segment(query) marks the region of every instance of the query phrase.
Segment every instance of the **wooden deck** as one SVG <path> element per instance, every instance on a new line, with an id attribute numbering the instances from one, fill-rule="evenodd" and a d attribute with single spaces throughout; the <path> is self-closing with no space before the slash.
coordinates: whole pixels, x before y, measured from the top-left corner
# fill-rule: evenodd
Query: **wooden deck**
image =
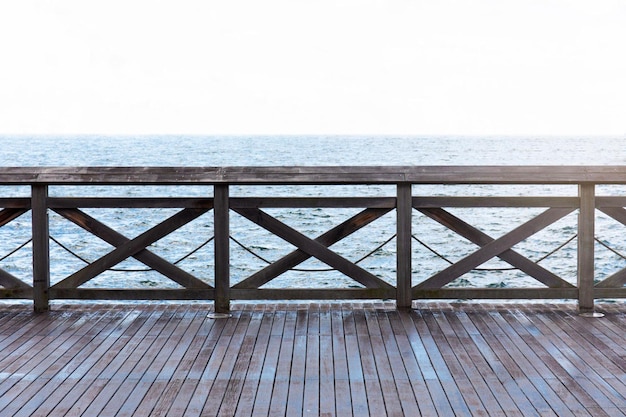
<path id="1" fill-rule="evenodd" d="M 232 304 L 232 319 L 207 319 L 213 304 L 193 303 L 167 304 L 145 303 L 129 304 L 53 304 L 49 313 L 33 314 L 31 304 L 0 304 L 0 416 L 193 416 L 206 415 L 237 416 L 368 416 L 626 416 L 626 306 L 623 302 L 598 304 L 597 309 L 607 314 L 604 318 L 579 317 L 576 304 L 414 303 L 414 311 L 398 311 L 389 303 Z"/>

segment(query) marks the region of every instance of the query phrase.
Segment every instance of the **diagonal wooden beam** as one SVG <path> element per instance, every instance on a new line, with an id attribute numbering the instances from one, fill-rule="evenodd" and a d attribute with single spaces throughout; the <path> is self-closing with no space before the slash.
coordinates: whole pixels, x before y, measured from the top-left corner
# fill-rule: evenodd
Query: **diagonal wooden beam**
<path id="1" fill-rule="evenodd" d="M 0 268 L 0 286 L 1 286 L 7 289 L 29 288 L 33 288 L 13 275 L 7 272 Z"/>
<path id="2" fill-rule="evenodd" d="M 489 243 L 494 241 L 495 239 L 445 210 L 440 208 L 417 208 L 420 212 L 474 243 L 480 246 L 484 246 Z M 573 284 L 569 283 L 553 273 L 515 251 L 510 248 L 496 256 L 505 261 L 551 288 L 576 288 Z"/>
<path id="3" fill-rule="evenodd" d="M 415 286 L 414 289 L 425 289 L 440 288 L 483 263 L 492 258 L 508 250 L 516 244 L 539 231 L 575 210 L 575 208 L 550 208 L 542 213 L 503 236 L 488 243 L 473 253 Z"/>
<path id="4" fill-rule="evenodd" d="M 146 249 L 145 249 L 132 256 L 151 268 L 176 282 L 186 288 L 213 288 L 209 285 L 191 274 Z M 66 209 L 58 208 L 53 210 L 63 217 L 117 248 L 131 240 L 101 222 L 78 209 Z"/>
<path id="5" fill-rule="evenodd" d="M 598 283 L 593 287 L 597 288 L 622 288 L 626 283 L 626 268 L 624 268 L 615 273 Z"/>
<path id="6" fill-rule="evenodd" d="M 16 208 L 6 208 L 0 211 L 0 227 L 3 226 L 27 212 L 30 209 Z"/>
<path id="7" fill-rule="evenodd" d="M 18 278 L 7 272 L 1 269 L 0 270 L 0 285 L 7 289 L 26 288 L 33 288 Z M 24 214 L 30 210 L 29 208 L 6 208 L 0 211 L 0 227 L 5 225 Z"/>
<path id="8" fill-rule="evenodd" d="M 268 282 L 292 268 L 309 259 L 311 255 L 299 249 L 298 249 L 281 258 L 242 281 L 233 286 L 234 289 L 249 289 L 258 288 Z M 392 208 L 367 208 L 316 238 L 314 240 L 327 247 L 339 241 L 386 214 L 392 210 Z"/>
<path id="9" fill-rule="evenodd" d="M 595 288 L 616 288 L 623 287 L 626 283 L 626 267 L 608 277 L 595 285 Z M 599 210 L 624 225 L 626 225 L 626 210 L 621 207 L 600 207 Z"/>
<path id="10" fill-rule="evenodd" d="M 0 285 L 7 289 L 26 288 L 33 288 L 18 278 L 7 272 L 1 269 L 0 270 Z M 5 225 L 24 214 L 30 210 L 29 208 L 6 208 L 0 211 L 0 227 Z"/>
<path id="11" fill-rule="evenodd" d="M 258 209 L 254 208 L 233 208 L 234 211 L 269 231 L 279 237 L 292 244 L 311 256 L 316 258 L 369 288 L 378 288 L 395 289 L 391 285 L 339 255 L 329 249 L 321 243 L 305 236 L 296 230 L 279 221 L 273 217 Z"/>
<path id="12" fill-rule="evenodd" d="M 626 209 L 625 209 L 621 207 L 600 207 L 597 209 L 624 225 L 626 225 Z"/>
<path id="13" fill-rule="evenodd" d="M 184 209 L 133 239 L 125 242 L 112 251 L 51 287 L 52 288 L 76 288 L 94 277 L 127 258 L 135 255 L 144 250 L 149 245 L 174 231 L 208 211 L 208 209 Z"/>

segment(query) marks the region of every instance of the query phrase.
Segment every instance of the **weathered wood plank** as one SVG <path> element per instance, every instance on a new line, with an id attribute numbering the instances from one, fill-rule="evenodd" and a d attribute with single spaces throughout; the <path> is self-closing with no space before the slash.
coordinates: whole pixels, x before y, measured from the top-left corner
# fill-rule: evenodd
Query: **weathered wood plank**
<path id="1" fill-rule="evenodd" d="M 580 205 L 578 223 L 577 262 L 577 281 L 579 292 L 578 302 L 580 312 L 589 312 L 593 311 L 594 305 L 594 298 L 593 289 L 594 285 L 595 255 L 595 184 L 580 184 L 579 189 Z"/>
<path id="2" fill-rule="evenodd" d="M 179 184 L 287 184 L 291 183 L 308 184 L 336 184 L 339 177 L 343 183 L 378 184 L 406 182 L 426 184 L 576 184 L 584 182 L 608 184 L 626 184 L 626 167 L 619 166 L 455 166 L 320 166 L 184 167 L 0 167 L 0 184 L 7 185 L 54 184 L 63 185 L 86 184 L 152 184 L 156 185 Z"/>
<path id="3" fill-rule="evenodd" d="M 450 208 L 504 208 L 565 207 L 577 208 L 579 204 L 579 199 L 575 197 L 561 197 L 547 196 L 525 197 L 503 196 L 484 196 L 480 197 L 468 196 L 456 197 L 458 196 L 418 196 L 413 197 L 412 204 L 414 208 L 419 209 L 439 208 L 443 207 Z"/>
<path id="4" fill-rule="evenodd" d="M 554 288 L 452 288 L 430 289 L 416 289 L 414 288 L 412 292 L 413 299 L 505 299 L 574 299 L 578 297 L 578 290 L 575 288 L 568 289 Z"/>
<path id="5" fill-rule="evenodd" d="M 375 354 L 372 344 L 366 317 L 366 310 L 359 308 L 354 308 L 353 313 L 356 330 L 356 335 L 358 343 L 358 348 L 355 353 L 360 361 L 365 387 L 369 415 L 386 415 L 387 413 L 385 406 L 385 398 L 382 385 L 377 373 Z"/>
<path id="6" fill-rule="evenodd" d="M 437 413 L 431 396 L 429 390 L 427 378 L 432 370 L 432 366 L 427 357 L 423 363 L 420 363 L 424 357 L 422 347 L 416 348 L 419 343 L 419 337 L 415 332 L 414 328 L 409 327 L 408 330 L 403 327 L 403 318 L 410 314 L 406 311 L 399 310 L 397 314 L 388 313 L 387 317 L 392 330 L 386 329 L 385 341 L 393 338 L 396 342 L 400 357 L 401 357 L 404 369 L 418 406 L 419 410 L 415 415 L 436 415 Z M 421 370 L 422 366 L 428 367 L 428 370 Z M 400 366 L 399 361 L 397 366 Z"/>
<path id="7" fill-rule="evenodd" d="M 245 382 L 250 381 L 254 382 L 256 379 L 258 365 L 252 365 L 253 360 L 254 350 L 259 336 L 263 318 L 263 311 L 252 310 L 249 321 L 247 322 L 245 330 L 242 330 L 243 336 L 239 349 L 232 348 L 233 351 L 237 351 L 237 355 L 230 353 L 234 360 L 230 372 L 225 372 L 223 377 L 218 377 L 218 382 L 221 382 L 224 392 L 221 403 L 218 400 L 212 402 L 210 396 L 207 401 L 213 404 L 212 408 L 218 411 L 218 416 L 233 417 L 239 407 L 250 410 L 252 405 L 252 401 L 242 401 L 241 395 Z"/>
<path id="8" fill-rule="evenodd" d="M 263 359 L 259 376 L 258 386 L 255 393 L 254 402 L 251 410 L 247 410 L 242 407 L 238 407 L 236 417 L 251 416 L 267 416 L 269 412 L 270 404 L 272 400 L 272 393 L 274 385 L 274 381 L 278 379 L 277 373 L 279 356 L 281 353 L 281 345 L 285 322 L 286 313 L 276 305 L 272 312 L 273 318 L 268 334 L 267 344 L 263 347 L 259 345 L 259 355 L 264 348 Z M 257 383 L 252 384 L 257 386 Z"/>
<path id="9" fill-rule="evenodd" d="M 232 405 L 228 410 L 222 406 L 220 413 L 227 411 L 229 415 L 237 417 L 250 416 L 257 407 L 258 394 L 262 378 L 264 363 L 267 359 L 275 316 L 272 308 L 266 309 L 264 305 L 260 305 L 254 310 L 253 314 L 258 314 L 261 318 L 258 334 L 247 332 L 246 337 L 252 339 L 250 343 L 254 342 L 254 346 L 250 360 L 245 371 L 245 375 L 242 379 L 242 386 L 239 395 L 235 397 L 229 388 L 226 395 L 232 397 L 231 402 Z M 269 405 L 268 397 L 263 399 Z"/>
<path id="10" fill-rule="evenodd" d="M 626 267 L 612 274 L 603 280 L 597 283 L 594 287 L 594 298 L 598 298 L 603 297 L 607 298 L 620 297 L 618 298 L 624 297 L 622 293 L 626 284 Z M 604 294 L 606 295 L 599 295 Z"/>
<path id="11" fill-rule="evenodd" d="M 447 340 L 443 330 L 438 323 L 438 318 L 442 315 L 438 311 L 422 311 L 422 317 L 429 331 L 434 343 L 438 348 L 438 352 L 452 378 L 450 382 L 451 388 L 458 392 L 463 400 L 456 404 L 452 404 L 459 414 L 463 409 L 463 414 L 468 414 L 476 411 L 477 415 L 485 415 L 486 411 L 483 406 L 477 391 L 477 387 L 471 383 L 457 357 L 456 353 L 460 350 L 461 346 L 457 344 L 452 344 Z"/>
<path id="12" fill-rule="evenodd" d="M 320 371 L 320 319 L 319 304 L 315 303 L 310 305 L 307 313 L 306 330 L 306 344 L 305 353 L 303 387 L 302 411 L 303 415 L 316 416 L 320 416 L 320 392 L 321 388 Z"/>
<path id="13" fill-rule="evenodd" d="M 208 363 L 214 352 L 223 332 L 227 338 L 228 331 L 224 332 L 226 328 L 236 324 L 237 319 L 236 315 L 233 319 L 223 320 L 204 320 L 192 349 L 187 352 L 182 366 L 177 371 L 177 379 L 182 381 L 179 385 L 178 391 L 168 410 L 164 409 L 165 415 L 182 416 L 192 401 L 197 400 L 194 404 L 196 414 L 198 414 L 202 399 L 206 398 L 207 392 L 207 383 L 200 386 L 202 378 Z"/>
<path id="14" fill-rule="evenodd" d="M 4 298 L 13 298 L 8 295 L 12 292 L 17 299 L 18 294 L 22 294 L 22 291 L 29 291 L 32 295 L 32 287 L 13 275 L 2 269 L 0 269 L 0 286 L 4 287 L 5 290 L 10 290 L 12 291 L 7 291 L 7 296 Z M 19 291 L 13 291 L 17 289 Z"/>
<path id="15" fill-rule="evenodd" d="M 29 211 L 30 205 L 30 201 L 28 201 L 27 208 L 5 208 L 0 211 L 0 227 L 5 225 L 19 217 Z M 9 204 L 3 204 L 5 205 L 0 205 L 0 207 L 5 207 Z"/>
<path id="16" fill-rule="evenodd" d="M 420 337 L 424 349 L 432 365 L 436 382 L 433 384 L 434 388 L 431 392 L 435 394 L 433 398 L 435 407 L 440 415 L 469 415 L 469 411 L 468 406 L 461 391 L 456 383 L 453 375 L 444 358 L 443 353 L 438 346 L 437 341 L 442 339 L 437 338 L 436 328 L 433 334 L 432 324 L 429 326 L 427 322 L 432 320 L 432 315 L 429 311 L 419 310 L 409 316 Z"/>
<path id="17" fill-rule="evenodd" d="M 396 287 L 397 291 L 396 300 L 396 304 L 398 308 L 410 308 L 412 300 L 411 294 L 412 282 L 412 192 L 411 184 L 398 184 L 397 188 L 396 231 Z"/>
<path id="18" fill-rule="evenodd" d="M 50 288 L 50 294 L 55 299 L 95 300 L 213 300 L 215 297 L 215 289 L 154 289 L 150 288 L 146 289 L 104 289 L 90 288 L 64 289 Z"/>
<path id="19" fill-rule="evenodd" d="M 626 196 L 605 196 L 597 195 L 595 199 L 596 204 L 596 208 L 600 209 L 602 212 L 604 208 L 622 208 L 626 207 Z"/>
<path id="20" fill-rule="evenodd" d="M 370 415 L 369 410 L 365 382 L 365 377 L 361 360 L 356 327 L 355 315 L 352 306 L 348 305 L 343 305 L 341 311 L 341 319 L 344 326 L 337 331 L 343 334 L 346 352 L 346 363 L 349 380 L 350 390 L 350 401 L 354 415 Z"/>
<path id="21" fill-rule="evenodd" d="M 297 320 L 297 314 L 295 310 L 291 309 L 285 309 L 285 318 L 280 346 L 279 354 L 269 408 L 269 416 L 285 416 L 287 408 L 290 389 L 292 382 L 290 375 L 292 366 L 292 356 L 297 353 L 295 346 L 295 336 Z"/>
<path id="22" fill-rule="evenodd" d="M 23 380 L 26 375 L 45 358 L 46 348 L 47 344 L 43 342 L 46 334 L 55 332 L 56 328 L 63 328 L 70 316 L 58 318 L 57 322 L 53 323 L 49 320 L 33 320 L 18 329 L 14 329 L 11 335 L 2 341 L 2 352 L 7 352 L 8 354 L 0 359 L 0 371 L 2 375 L 17 376 L 16 378 L 7 378 L 0 382 L 0 397 L 2 397 L 17 384 L 21 382 L 23 384 L 29 382 Z M 21 389 L 14 390 L 17 396 Z M 17 362 L 15 358 L 21 358 Z M 76 315 L 73 320 L 77 320 Z"/>
<path id="23" fill-rule="evenodd" d="M 420 415 L 420 410 L 425 411 L 430 404 L 421 407 L 423 398 L 416 396 L 414 391 L 412 381 L 417 378 L 408 371 L 405 365 L 405 355 L 410 357 L 408 352 L 403 352 L 395 331 L 390 322 L 390 319 L 395 316 L 395 312 L 383 311 L 379 310 L 376 311 L 377 322 L 380 332 L 380 336 L 382 340 L 389 367 L 391 381 L 395 387 L 398 396 L 400 409 L 393 412 L 388 412 L 389 415 L 393 414 L 412 415 Z M 372 319 L 372 325 L 376 324 Z"/>
<path id="24" fill-rule="evenodd" d="M 326 197 L 322 198 L 316 197 L 247 197 L 243 198 L 233 197 L 229 200 L 231 208 L 324 208 L 360 208 L 365 207 L 381 209 L 393 209 L 396 205 L 396 200 L 392 197 Z"/>
<path id="25" fill-rule="evenodd" d="M 50 197 L 48 200 L 49 208 L 54 209 L 93 208 L 192 208 L 205 209 L 209 210 L 213 208 L 213 199 L 182 197 L 169 197 L 165 198 L 161 197 L 126 197 L 122 198 L 110 197 Z"/>
<path id="26" fill-rule="evenodd" d="M 320 380 L 319 401 L 319 415 L 333 415 L 342 416 L 349 413 L 349 404 L 351 404 L 349 397 L 349 388 L 346 383 L 347 370 L 345 367 L 345 360 L 336 366 L 344 365 L 343 371 L 343 375 L 335 370 L 336 365 L 333 347 L 332 311 L 329 303 L 324 303 L 320 305 L 319 321 L 319 373 Z M 337 404 L 342 404 L 338 408 Z"/>
<path id="27" fill-rule="evenodd" d="M 33 274 L 33 292 L 34 310 L 37 312 L 43 312 L 48 311 L 49 307 L 50 269 L 49 238 L 49 227 L 47 206 L 48 188 L 46 185 L 34 185 L 31 187 L 32 199 L 32 250 Z"/>
<path id="28" fill-rule="evenodd" d="M 230 308 L 230 247 L 229 232 L 230 228 L 229 213 L 229 189 L 227 185 L 214 186 L 214 261 L 215 293 L 215 312 L 219 314 L 225 314 L 229 312 Z"/>
<path id="29" fill-rule="evenodd" d="M 31 205 L 31 201 L 30 198 L 20 197 L 16 197 L 14 198 L 0 198 L 0 207 L 7 209 L 21 209 L 25 212 L 29 210 Z M 0 217 L 6 215 L 6 214 L 0 214 Z M 7 212 L 8 213 L 11 211 Z"/>

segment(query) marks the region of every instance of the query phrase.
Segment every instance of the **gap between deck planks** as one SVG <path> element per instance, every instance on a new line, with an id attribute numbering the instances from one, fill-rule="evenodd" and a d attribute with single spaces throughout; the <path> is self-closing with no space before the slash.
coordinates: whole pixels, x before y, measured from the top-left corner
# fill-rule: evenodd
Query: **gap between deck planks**
<path id="1" fill-rule="evenodd" d="M 471 303 L 415 302 L 411 311 L 396 310 L 392 302 L 334 302 L 330 303 L 233 303 L 231 319 L 209 319 L 207 314 L 214 306 L 202 303 L 54 304 L 49 313 L 33 314 L 29 303 L 0 304 L 0 416 L 302 416 L 420 416 L 626 416 L 626 305 L 622 302 L 597 304 L 605 318 L 579 317 L 575 303 Z"/>

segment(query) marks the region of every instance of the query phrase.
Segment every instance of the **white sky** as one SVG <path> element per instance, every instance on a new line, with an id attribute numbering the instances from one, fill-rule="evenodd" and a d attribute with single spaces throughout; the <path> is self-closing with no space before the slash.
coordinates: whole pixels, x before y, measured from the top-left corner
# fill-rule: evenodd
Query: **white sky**
<path id="1" fill-rule="evenodd" d="M 0 133 L 74 133 L 319 134 L 626 134 L 626 0 L 105 0 L 0 0 Z"/>

